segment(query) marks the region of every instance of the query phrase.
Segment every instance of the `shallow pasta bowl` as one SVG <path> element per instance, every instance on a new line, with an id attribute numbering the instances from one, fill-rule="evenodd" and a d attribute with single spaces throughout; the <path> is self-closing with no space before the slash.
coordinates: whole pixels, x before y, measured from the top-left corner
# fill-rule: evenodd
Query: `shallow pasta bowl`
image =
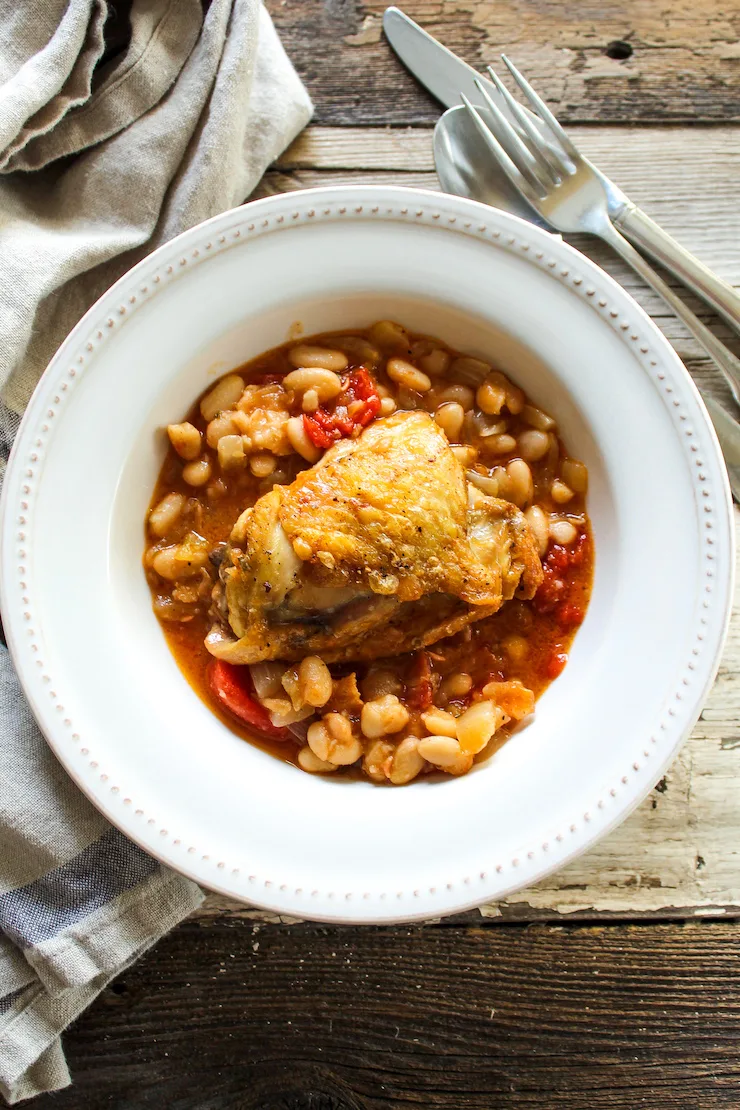
<path id="1" fill-rule="evenodd" d="M 505 895 L 561 866 L 623 819 L 653 786 L 690 732 L 715 674 L 728 620 L 733 560 L 730 493 L 713 431 L 691 379 L 661 333 L 626 292 L 578 252 L 518 219 L 463 199 L 393 187 L 361 186 L 315 190 L 274 197 L 226 213 L 169 242 L 125 276 L 91 309 L 57 353 L 30 402 L 4 484 L 1 563 L 2 611 L 11 651 L 29 701 L 51 746 L 75 781 L 115 824 L 161 860 L 215 890 L 291 915 L 341 921 L 397 921 L 448 913 Z M 292 335 L 367 325 L 386 316 L 495 363 L 558 420 L 565 445 L 588 464 L 596 563 L 593 598 L 565 671 L 538 702 L 535 720 L 466 777 L 393 788 L 307 775 L 245 742 L 225 728 L 184 682 L 154 616 L 141 566 L 144 516 L 164 452 L 162 425 L 181 417 L 210 380 Z"/>

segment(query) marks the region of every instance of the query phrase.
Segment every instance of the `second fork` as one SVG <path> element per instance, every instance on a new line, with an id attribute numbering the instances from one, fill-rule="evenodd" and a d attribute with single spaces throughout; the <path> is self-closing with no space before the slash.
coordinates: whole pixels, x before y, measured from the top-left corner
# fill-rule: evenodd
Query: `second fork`
<path id="1" fill-rule="evenodd" d="M 502 54 L 502 59 L 529 102 L 547 136 L 536 126 L 489 66 L 490 77 L 503 97 L 515 123 L 510 122 L 495 103 L 482 82 L 475 82 L 487 106 L 487 118 L 462 94 L 462 100 L 491 152 L 506 175 L 528 203 L 555 229 L 567 233 L 579 232 L 596 235 L 609 244 L 669 306 L 723 373 L 736 402 L 740 406 L 740 361 L 702 322 L 634 247 L 624 238 L 611 221 L 604 187 L 588 160 L 583 157 L 546 105 L 512 63 Z"/>

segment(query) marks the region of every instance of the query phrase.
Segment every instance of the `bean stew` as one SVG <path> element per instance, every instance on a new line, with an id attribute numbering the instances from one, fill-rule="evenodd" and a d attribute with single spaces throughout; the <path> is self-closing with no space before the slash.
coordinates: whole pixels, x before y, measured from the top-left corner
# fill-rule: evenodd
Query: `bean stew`
<path id="1" fill-rule="evenodd" d="M 464 774 L 498 748 L 514 728 L 533 714 L 536 699 L 565 668 L 573 638 L 586 613 L 592 583 L 593 541 L 586 508 L 587 466 L 567 452 L 555 420 L 491 363 L 452 350 L 439 340 L 411 333 L 394 321 L 380 321 L 371 327 L 284 343 L 221 378 L 200 397 L 183 421 L 167 426 L 168 448 L 147 516 L 144 564 L 155 613 L 184 676 L 203 700 L 231 730 L 280 758 L 314 774 L 359 773 L 378 783 L 404 784 L 430 773 Z M 242 550 L 249 510 L 276 485 L 288 486 L 342 440 L 353 440 L 394 413 L 427 411 L 444 434 L 467 480 L 469 503 L 491 498 L 509 502 L 524 519 L 542 566 L 541 583 L 529 599 L 515 595 L 498 610 L 419 650 L 371 661 L 327 663 L 317 653 L 287 662 L 273 659 L 248 665 L 229 664 L 205 643 L 215 619 L 224 623 L 223 562 L 230 552 Z M 295 540 L 295 555 L 306 557 Z"/>

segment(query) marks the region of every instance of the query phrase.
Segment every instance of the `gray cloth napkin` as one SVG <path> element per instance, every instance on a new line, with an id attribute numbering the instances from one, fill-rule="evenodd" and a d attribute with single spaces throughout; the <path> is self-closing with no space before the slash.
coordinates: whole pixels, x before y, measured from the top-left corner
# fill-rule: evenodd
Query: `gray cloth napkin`
<path id="1" fill-rule="evenodd" d="M 269 164 L 308 122 L 312 106 L 258 0 L 132 0 L 127 4 L 105 0 L 0 0 L 0 477 L 27 401 L 54 350 L 92 302 L 134 263 L 159 244 L 200 221 L 245 200 Z M 11 1103 L 70 1083 L 59 1035 L 108 982 L 200 903 L 203 895 L 196 885 L 167 870 L 108 824 L 75 787 L 50 753 L 27 707 L 5 649 L 0 646 L 0 745 L 4 782 L 0 797 L 0 1090 Z"/>

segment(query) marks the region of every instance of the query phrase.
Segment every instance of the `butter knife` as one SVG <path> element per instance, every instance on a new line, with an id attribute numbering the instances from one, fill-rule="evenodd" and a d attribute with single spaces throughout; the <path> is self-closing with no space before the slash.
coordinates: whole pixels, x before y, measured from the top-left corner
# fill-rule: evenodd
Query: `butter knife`
<path id="1" fill-rule="evenodd" d="M 740 334 L 740 295 L 727 283 L 717 276 L 637 207 L 607 176 L 594 167 L 606 190 L 610 217 L 634 245 L 648 254 L 694 292 Z M 494 85 L 435 39 L 396 7 L 390 7 L 384 13 L 383 24 L 386 37 L 399 58 L 421 83 L 446 107 L 462 103 L 460 94 L 464 93 L 475 105 L 481 103 L 481 95 L 475 83 L 479 79 L 506 116 L 509 111 Z"/>
<path id="2" fill-rule="evenodd" d="M 702 398 L 712 420 L 722 451 L 728 474 L 730 485 L 735 500 L 740 505 L 740 425 L 715 398 L 703 394 Z"/>

